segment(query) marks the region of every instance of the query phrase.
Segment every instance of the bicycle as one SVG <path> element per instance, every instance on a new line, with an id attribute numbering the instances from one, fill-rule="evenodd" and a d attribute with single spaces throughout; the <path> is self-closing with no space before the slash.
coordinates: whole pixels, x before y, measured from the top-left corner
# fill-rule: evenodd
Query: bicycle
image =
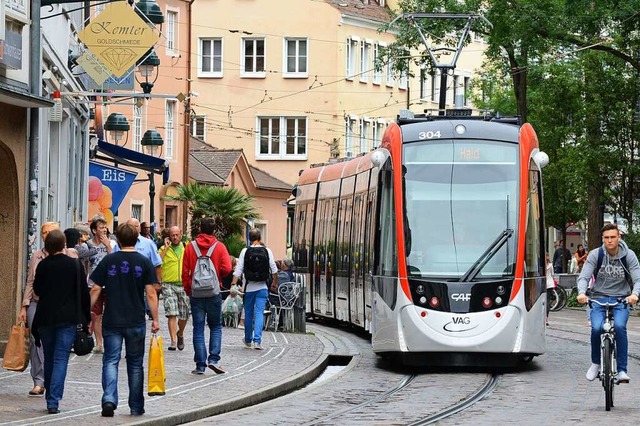
<path id="1" fill-rule="evenodd" d="M 562 310 L 565 306 L 567 301 L 567 295 L 564 289 L 557 286 L 551 290 L 549 293 L 549 307 L 550 311 L 554 312 Z"/>
<path id="2" fill-rule="evenodd" d="M 592 299 L 587 300 L 590 308 L 593 302 L 605 308 L 605 320 L 603 328 L 604 332 L 601 335 L 601 362 L 599 378 L 601 380 L 605 393 L 605 410 L 609 412 L 614 405 L 614 386 L 622 382 L 616 377 L 618 376 L 616 358 L 617 354 L 615 340 L 615 333 L 613 313 L 613 308 L 622 302 L 625 308 L 628 304 L 625 298 L 620 298 L 614 303 L 602 303 Z"/>

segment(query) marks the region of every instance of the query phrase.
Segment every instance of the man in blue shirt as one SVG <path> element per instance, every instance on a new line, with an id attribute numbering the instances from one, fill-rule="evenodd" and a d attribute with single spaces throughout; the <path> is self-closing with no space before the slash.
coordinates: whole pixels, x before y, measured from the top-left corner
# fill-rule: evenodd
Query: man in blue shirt
<path id="1" fill-rule="evenodd" d="M 154 266 L 158 281 L 154 284 L 154 288 L 158 294 L 162 288 L 160 283 L 162 282 L 162 260 L 157 251 L 157 247 L 154 241 L 140 235 L 138 235 L 135 247 L 136 251 L 148 258 Z M 131 218 L 126 223 L 135 227 L 138 232 L 140 232 L 140 224 L 139 220 L 135 218 Z M 145 311 L 151 320 L 151 312 L 150 312 L 145 300 Z M 114 253 L 120 250 L 117 244 L 113 250 Z"/>
<path id="2" fill-rule="evenodd" d="M 128 401 L 131 415 L 136 416 L 144 414 L 144 398 L 143 394 L 144 378 L 143 360 L 145 351 L 146 324 L 145 323 L 144 300 L 148 298 L 148 304 L 152 311 L 153 321 L 151 328 L 152 334 L 159 331 L 157 294 L 151 286 L 157 284 L 157 278 L 150 260 L 146 256 L 139 254 L 134 246 L 138 233 L 133 225 L 120 224 L 116 235 L 121 249 L 106 256 L 90 275 L 95 284 L 91 290 L 91 303 L 95 304 L 103 290 L 107 294 L 103 319 L 104 352 L 102 374 L 103 395 L 102 400 L 102 417 L 113 417 L 119 402 L 118 393 L 118 368 L 124 341 L 125 347 L 129 393 Z"/>

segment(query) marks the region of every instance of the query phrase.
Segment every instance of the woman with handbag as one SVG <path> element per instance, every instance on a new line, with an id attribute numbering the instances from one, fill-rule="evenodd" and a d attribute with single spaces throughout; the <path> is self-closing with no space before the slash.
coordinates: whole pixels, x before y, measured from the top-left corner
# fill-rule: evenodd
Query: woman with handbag
<path id="1" fill-rule="evenodd" d="M 33 285 L 34 293 L 40 298 L 33 322 L 34 337 L 40 340 L 43 347 L 44 357 L 44 371 L 45 397 L 49 414 L 59 414 L 59 401 L 62 399 L 70 351 L 76 337 L 76 331 L 79 324 L 86 326 L 90 318 L 90 302 L 85 273 L 79 262 L 64 254 L 66 240 L 64 234 L 59 230 L 52 230 L 45 239 L 45 248 L 49 255 L 38 264 Z"/>

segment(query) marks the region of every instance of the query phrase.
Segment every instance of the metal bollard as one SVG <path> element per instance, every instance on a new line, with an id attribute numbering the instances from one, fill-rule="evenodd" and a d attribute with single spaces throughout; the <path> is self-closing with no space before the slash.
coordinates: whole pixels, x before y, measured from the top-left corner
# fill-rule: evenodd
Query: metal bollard
<path id="1" fill-rule="evenodd" d="M 301 291 L 294 305 L 293 312 L 293 322 L 294 330 L 302 333 L 306 333 L 306 284 L 303 283 Z"/>

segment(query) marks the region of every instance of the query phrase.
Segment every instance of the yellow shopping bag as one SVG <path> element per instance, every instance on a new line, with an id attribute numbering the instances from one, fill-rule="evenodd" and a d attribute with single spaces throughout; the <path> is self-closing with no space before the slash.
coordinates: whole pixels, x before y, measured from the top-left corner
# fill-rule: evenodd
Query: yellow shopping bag
<path id="1" fill-rule="evenodd" d="M 8 370 L 22 372 L 28 367 L 29 361 L 29 341 L 30 337 L 29 328 L 27 328 L 23 322 L 18 325 L 13 325 L 5 351 L 3 359 L 2 367 Z"/>
<path id="2" fill-rule="evenodd" d="M 155 333 L 151 337 L 149 354 L 148 377 L 148 396 L 165 395 L 165 382 L 166 376 L 164 362 L 164 357 L 162 343 L 162 338 L 157 336 Z"/>

